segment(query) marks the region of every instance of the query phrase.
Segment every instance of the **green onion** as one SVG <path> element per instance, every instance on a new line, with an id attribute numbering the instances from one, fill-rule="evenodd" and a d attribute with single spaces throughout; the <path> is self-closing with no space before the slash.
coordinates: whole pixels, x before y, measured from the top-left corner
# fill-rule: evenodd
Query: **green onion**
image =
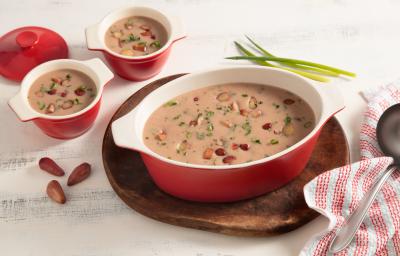
<path id="1" fill-rule="evenodd" d="M 311 79 L 314 80 L 322 82 L 329 82 L 330 80 L 322 76 L 303 71 L 298 70 L 290 68 L 274 65 L 266 61 L 262 60 L 257 60 L 255 59 L 251 61 L 253 61 L 258 64 L 262 66 L 266 66 L 285 70 L 298 74 Z M 242 46 L 242 45 L 235 41 L 236 46 L 248 57 L 256 57 L 255 55 Z M 241 56 L 244 57 L 246 56 Z"/>
<path id="2" fill-rule="evenodd" d="M 153 41 L 150 45 L 150 47 L 154 47 L 159 48 L 161 47 L 161 43 L 158 41 Z"/>
<path id="3" fill-rule="evenodd" d="M 285 125 L 286 125 L 290 124 L 292 119 L 291 118 L 290 116 L 286 116 L 284 120 Z"/>
<path id="4" fill-rule="evenodd" d="M 175 100 L 172 100 L 168 101 L 168 102 L 164 104 L 164 106 L 168 106 L 169 107 L 174 106 L 178 104 Z"/>
<path id="5" fill-rule="evenodd" d="M 299 69 L 307 70 L 319 73 L 325 75 L 332 76 L 336 77 L 339 76 L 339 73 L 314 67 L 310 67 L 299 64 L 285 63 L 283 64 L 286 66 L 287 66 Z M 277 57 L 267 51 L 259 45 L 256 42 L 246 35 L 244 36 L 265 56 L 270 57 Z"/>
<path id="6" fill-rule="evenodd" d="M 356 77 L 356 74 L 348 71 L 343 70 L 333 67 L 317 63 L 302 60 L 285 58 L 260 56 L 262 57 L 256 56 L 234 56 L 232 57 L 227 57 L 227 59 L 238 60 L 245 60 L 266 61 L 271 61 L 282 62 L 286 63 L 299 64 L 316 67 L 334 72 L 344 75 L 352 77 Z"/>
<path id="7" fill-rule="evenodd" d="M 279 141 L 275 139 L 271 139 L 270 142 L 270 144 L 274 145 L 279 143 Z"/>
<path id="8" fill-rule="evenodd" d="M 246 122 L 242 125 L 242 129 L 246 131 L 245 135 L 247 135 L 251 133 L 252 128 L 248 120 L 246 120 Z"/>
<path id="9" fill-rule="evenodd" d="M 205 138 L 205 134 L 203 133 L 196 132 L 196 138 L 200 140 L 203 140 Z"/>

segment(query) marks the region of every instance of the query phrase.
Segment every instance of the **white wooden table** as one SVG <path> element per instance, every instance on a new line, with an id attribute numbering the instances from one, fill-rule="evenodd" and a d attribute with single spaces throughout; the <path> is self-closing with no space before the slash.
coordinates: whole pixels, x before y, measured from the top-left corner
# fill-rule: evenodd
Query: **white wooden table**
<path id="1" fill-rule="evenodd" d="M 310 236 L 324 229 L 328 222 L 321 217 L 299 229 L 284 235 L 267 238 L 244 238 L 232 237 L 172 226 L 149 219 L 131 210 L 115 195 L 104 173 L 101 156 L 101 142 L 107 124 L 119 105 L 129 96 L 148 82 L 133 83 L 117 77 L 105 90 L 101 111 L 94 127 L 85 135 L 71 141 L 59 141 L 45 136 L 33 123 L 21 123 L 7 105 L 7 100 L 19 91 L 18 84 L 0 78 L 0 255 L 74 255 L 78 256 L 99 255 L 176 255 L 195 256 L 296 255 Z M 151 80 L 175 73 L 189 72 L 222 65 L 236 64 L 222 58 L 236 52 L 232 40 L 243 40 L 243 34 L 251 35 L 267 48 L 278 55 L 313 60 L 357 72 L 358 76 L 355 80 L 338 79 L 333 81 L 344 94 L 347 107 L 338 117 L 345 130 L 351 145 L 352 161 L 359 159 L 358 142 L 359 126 L 365 104 L 358 92 L 364 88 L 381 85 L 399 75 L 400 39 L 400 2 L 385 0 L 378 1 L 324 0 L 284 1 L 248 0 L 244 1 L 222 0 L 153 0 L 147 1 L 99 0 L 95 1 L 61 0 L 9 1 L 1 0 L 0 5 L 0 35 L 20 26 L 36 25 L 50 28 L 60 33 L 68 42 L 72 58 L 81 59 L 100 57 L 98 53 L 87 51 L 84 36 L 84 28 L 98 21 L 111 10 L 127 4 L 144 4 L 169 10 L 179 14 L 186 25 L 188 37 L 175 45 L 169 61 L 161 74 Z M 49 201 L 44 192 L 46 184 L 52 177 L 37 168 L 38 159 L 43 156 L 51 156 L 69 171 L 84 160 L 92 163 L 94 172 L 91 178 L 72 189 L 65 189 L 69 200 L 65 206 L 61 206 Z"/>

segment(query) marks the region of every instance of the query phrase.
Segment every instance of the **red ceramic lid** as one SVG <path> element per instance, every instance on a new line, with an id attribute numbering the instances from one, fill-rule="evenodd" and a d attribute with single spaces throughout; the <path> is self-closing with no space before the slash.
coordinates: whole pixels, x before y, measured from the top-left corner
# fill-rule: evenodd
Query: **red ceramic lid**
<path id="1" fill-rule="evenodd" d="M 21 81 L 26 74 L 32 69 L 42 63 L 51 60 L 64 58 L 68 58 L 68 48 L 64 39 L 58 34 L 48 29 L 40 27 L 22 27 L 9 32 L 1 37 L 0 38 L 0 74 L 5 77 L 12 80 Z"/>

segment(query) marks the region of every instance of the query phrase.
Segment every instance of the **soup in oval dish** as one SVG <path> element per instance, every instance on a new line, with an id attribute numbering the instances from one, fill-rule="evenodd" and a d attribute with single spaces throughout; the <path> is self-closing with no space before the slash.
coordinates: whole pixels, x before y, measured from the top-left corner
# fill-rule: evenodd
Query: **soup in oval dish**
<path id="1" fill-rule="evenodd" d="M 240 164 L 257 160 L 273 155 L 295 144 L 312 131 L 315 125 L 315 119 L 313 111 L 309 105 L 298 96 L 285 90 L 271 86 L 247 83 L 230 83 L 210 86 L 188 92 L 168 101 L 153 112 L 146 122 L 143 133 L 143 139 L 146 146 L 154 152 L 169 159 L 191 164 L 214 165 Z"/>

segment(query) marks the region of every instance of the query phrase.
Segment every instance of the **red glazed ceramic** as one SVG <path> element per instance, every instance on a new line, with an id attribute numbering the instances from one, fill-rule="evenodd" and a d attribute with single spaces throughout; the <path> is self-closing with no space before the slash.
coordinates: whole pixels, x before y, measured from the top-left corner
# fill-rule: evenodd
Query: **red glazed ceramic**
<path id="1" fill-rule="evenodd" d="M 223 68 L 187 75 L 172 81 L 157 89 L 150 94 L 132 111 L 112 123 L 112 133 L 117 146 L 139 151 L 148 170 L 155 183 L 164 191 L 182 199 L 205 202 L 229 202 L 254 197 L 281 187 L 298 176 L 308 162 L 323 125 L 336 113 L 344 108 L 343 100 L 338 90 L 332 85 L 315 85 L 308 80 L 289 72 L 270 68 L 250 66 L 252 67 L 243 67 Z M 161 105 L 172 98 L 192 90 L 212 85 L 240 82 L 270 85 L 284 89 L 302 97 L 312 107 L 316 120 L 316 126 L 308 135 L 296 144 L 274 155 L 251 162 L 231 165 L 202 165 L 185 163 L 172 160 L 152 152 L 144 143 L 143 138 L 144 125 L 151 114 Z"/>
<path id="2" fill-rule="evenodd" d="M 68 58 L 68 48 L 66 43 L 62 37 L 54 31 L 45 28 L 29 26 L 31 27 L 22 27 L 9 32 L 1 37 L 0 38 L 0 74 L 9 79 L 17 81 L 21 81 L 29 71 L 41 63 L 51 60 Z"/>
<path id="3" fill-rule="evenodd" d="M 26 75 L 21 84 L 21 88 L 18 94 L 9 100 L 9 105 L 12 109 L 23 122 L 32 121 L 47 135 L 58 139 L 69 139 L 77 137 L 86 132 L 93 124 L 99 110 L 104 86 L 113 78 L 113 74 L 101 60 L 96 58 L 91 60 L 83 61 L 65 59 L 50 61 L 42 64 L 33 69 Z M 36 112 L 30 105 L 27 97 L 30 87 L 37 78 L 44 74 L 59 69 L 72 69 L 82 72 L 90 77 L 95 83 L 97 90 L 97 94 L 94 100 L 84 109 L 73 114 L 60 116 L 52 116 Z"/>
<path id="4" fill-rule="evenodd" d="M 115 11 L 106 16 L 101 22 L 86 29 L 86 36 L 87 46 L 89 50 L 102 51 L 106 59 L 116 73 L 122 77 L 129 80 L 139 81 L 148 79 L 158 74 L 166 62 L 174 42 L 185 37 L 182 26 L 177 17 L 168 14 L 148 7 L 130 7 Z M 157 51 L 149 55 L 134 57 L 130 57 L 119 54 L 108 49 L 104 42 L 105 34 L 109 27 L 115 22 L 119 20 L 131 16 L 141 16 L 151 18 L 162 24 L 166 30 L 168 35 L 168 39 L 165 45 Z"/>

